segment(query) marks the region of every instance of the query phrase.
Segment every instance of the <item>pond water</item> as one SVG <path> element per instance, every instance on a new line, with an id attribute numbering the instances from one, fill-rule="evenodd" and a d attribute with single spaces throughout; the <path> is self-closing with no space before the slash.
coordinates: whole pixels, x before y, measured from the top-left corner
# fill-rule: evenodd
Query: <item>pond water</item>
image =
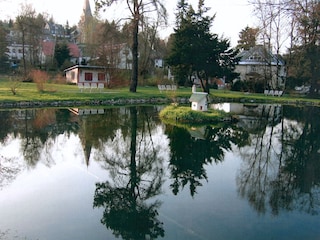
<path id="1" fill-rule="evenodd" d="M 238 120 L 235 124 L 227 122 L 212 126 L 185 126 L 161 122 L 157 115 L 164 106 L 85 109 L 27 109 L 0 111 L 0 239 L 44 239 L 48 240 L 93 239 L 300 239 L 320 239 L 320 136 L 320 109 L 316 107 L 300 107 L 273 105 L 218 104 L 214 106 L 234 113 Z"/>

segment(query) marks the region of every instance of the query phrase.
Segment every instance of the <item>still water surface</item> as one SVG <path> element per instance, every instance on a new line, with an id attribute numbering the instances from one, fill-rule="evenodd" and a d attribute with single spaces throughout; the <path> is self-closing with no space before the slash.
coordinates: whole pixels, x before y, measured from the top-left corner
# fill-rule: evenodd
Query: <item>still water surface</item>
<path id="1" fill-rule="evenodd" d="M 0 111 L 0 239 L 60 239 L 200 239 L 320 239 L 320 187 L 320 109 L 315 107 L 296 107 L 273 105 L 222 104 L 216 107 L 235 113 L 239 121 L 235 123 L 224 123 L 213 126 L 183 126 L 161 122 L 157 116 L 162 107 L 141 107 L 98 109 L 36 109 Z"/>

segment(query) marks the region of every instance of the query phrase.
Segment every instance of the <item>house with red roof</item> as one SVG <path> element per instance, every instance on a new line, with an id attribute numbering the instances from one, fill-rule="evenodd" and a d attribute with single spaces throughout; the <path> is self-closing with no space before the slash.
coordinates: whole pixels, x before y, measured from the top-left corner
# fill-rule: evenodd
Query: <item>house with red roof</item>
<path id="1" fill-rule="evenodd" d="M 40 57 L 40 61 L 43 65 L 44 64 L 53 60 L 56 42 L 55 41 L 51 41 L 45 40 L 47 41 L 43 41 L 41 45 Z M 81 55 L 81 53 L 80 49 L 77 44 L 73 43 L 67 43 L 69 49 L 70 57 L 70 61 L 75 63 L 78 62 L 79 59 Z"/>

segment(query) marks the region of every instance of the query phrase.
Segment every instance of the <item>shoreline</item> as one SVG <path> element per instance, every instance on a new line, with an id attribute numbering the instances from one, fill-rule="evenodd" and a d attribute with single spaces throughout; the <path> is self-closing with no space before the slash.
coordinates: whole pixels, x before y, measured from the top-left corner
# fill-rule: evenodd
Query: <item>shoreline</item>
<path id="1" fill-rule="evenodd" d="M 35 101 L 0 101 L 0 109 L 9 109 L 38 108 L 65 107 L 69 107 L 102 106 L 116 106 L 133 105 L 156 104 L 169 104 L 175 102 L 182 104 L 190 104 L 189 97 L 176 97 L 174 100 L 169 98 L 157 97 L 146 98 L 125 98 L 98 100 L 93 99 L 91 100 L 59 100 L 43 101 L 39 100 Z M 315 102 L 296 99 L 297 100 L 277 101 L 272 100 L 268 101 L 259 99 L 237 98 L 230 98 L 216 97 L 210 100 L 210 104 L 219 103 L 232 102 L 236 103 L 255 104 L 280 104 L 285 105 L 308 106 L 316 106 L 320 107 L 320 103 L 315 103 Z"/>

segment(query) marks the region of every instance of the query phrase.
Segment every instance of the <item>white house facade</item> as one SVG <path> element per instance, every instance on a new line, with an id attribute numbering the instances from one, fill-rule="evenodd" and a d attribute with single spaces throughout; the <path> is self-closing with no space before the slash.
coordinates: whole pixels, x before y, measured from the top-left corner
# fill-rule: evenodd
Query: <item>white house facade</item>
<path id="1" fill-rule="evenodd" d="M 71 67 L 64 70 L 65 71 L 66 81 L 68 83 L 76 83 L 74 84 L 83 83 L 103 83 L 107 85 L 108 85 L 110 80 L 110 76 L 107 72 L 105 67 L 99 66 L 98 66 L 76 65 Z"/>
<path id="2" fill-rule="evenodd" d="M 286 72 L 286 68 L 284 60 L 279 56 L 273 54 L 262 46 L 258 45 L 248 50 L 245 50 L 239 53 L 237 57 L 241 59 L 236 66 L 235 71 L 240 74 L 239 78 L 243 81 L 263 81 L 265 84 L 265 88 L 274 89 L 283 89 L 285 84 Z"/>

